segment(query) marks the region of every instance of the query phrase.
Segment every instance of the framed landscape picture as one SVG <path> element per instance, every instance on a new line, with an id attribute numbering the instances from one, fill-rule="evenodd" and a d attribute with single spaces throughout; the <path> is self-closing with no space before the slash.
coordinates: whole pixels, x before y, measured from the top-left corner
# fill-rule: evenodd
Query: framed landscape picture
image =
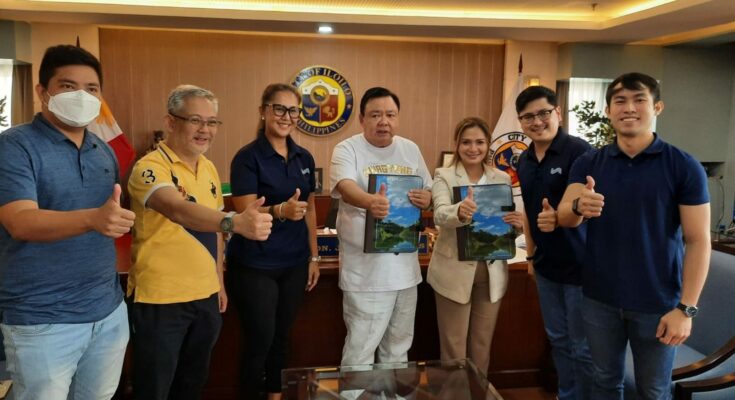
<path id="1" fill-rule="evenodd" d="M 506 184 L 472 185 L 474 202 L 478 205 L 471 224 L 457 228 L 458 255 L 460 261 L 483 260 L 501 260 L 510 259 L 515 256 L 515 243 L 516 233 L 512 226 L 504 222 L 502 218 L 505 213 L 515 210 L 511 186 Z M 455 202 L 461 201 L 467 196 L 468 186 L 457 186 L 453 188 Z"/>
<path id="2" fill-rule="evenodd" d="M 409 201 L 408 194 L 410 190 L 423 188 L 423 181 L 420 176 L 410 175 L 369 174 L 368 193 L 377 193 L 382 185 L 386 186 L 386 196 L 391 204 L 388 216 L 382 219 L 376 219 L 368 211 L 366 217 L 364 252 L 369 253 L 409 253 L 418 251 L 421 211 Z"/>

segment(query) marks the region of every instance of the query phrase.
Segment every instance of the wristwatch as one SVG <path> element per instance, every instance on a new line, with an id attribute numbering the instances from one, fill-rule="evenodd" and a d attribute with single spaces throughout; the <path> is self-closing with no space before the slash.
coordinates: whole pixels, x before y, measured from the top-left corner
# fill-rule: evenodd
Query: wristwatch
<path id="1" fill-rule="evenodd" d="M 572 211 L 575 215 L 580 216 L 584 215 L 578 210 L 578 205 L 580 198 L 578 197 L 579 198 L 575 198 L 572 202 Z"/>
<path id="2" fill-rule="evenodd" d="M 237 213 L 235 212 L 228 212 L 222 219 L 220 222 L 220 230 L 225 233 L 232 233 L 233 231 L 233 226 L 234 226 L 232 217 Z"/>
<path id="3" fill-rule="evenodd" d="M 309 260 L 309 262 L 320 262 L 321 260 L 321 256 L 311 256 Z"/>
<path id="4" fill-rule="evenodd" d="M 698 307 L 691 305 L 687 305 L 680 303 L 678 303 L 676 307 L 684 313 L 687 317 L 692 318 L 696 316 L 698 312 Z"/>

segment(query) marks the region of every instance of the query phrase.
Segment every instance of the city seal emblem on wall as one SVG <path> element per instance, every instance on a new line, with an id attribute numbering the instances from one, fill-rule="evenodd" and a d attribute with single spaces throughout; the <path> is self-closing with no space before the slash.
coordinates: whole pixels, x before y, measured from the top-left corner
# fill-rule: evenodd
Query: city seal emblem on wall
<path id="1" fill-rule="evenodd" d="M 520 132 L 508 132 L 497 137 L 491 142 L 488 157 L 492 166 L 506 172 L 511 178 L 514 195 L 520 195 L 520 185 L 517 171 L 520 154 L 528 148 L 531 142 L 531 138 Z"/>
<path id="2" fill-rule="evenodd" d="M 298 129 L 305 133 L 316 136 L 326 136 L 336 132 L 346 125 L 353 111 L 353 92 L 347 80 L 342 74 L 327 66 L 311 66 L 301 70 L 292 81 L 292 85 L 298 89 L 302 97 L 302 106 L 303 110 L 297 122 Z"/>

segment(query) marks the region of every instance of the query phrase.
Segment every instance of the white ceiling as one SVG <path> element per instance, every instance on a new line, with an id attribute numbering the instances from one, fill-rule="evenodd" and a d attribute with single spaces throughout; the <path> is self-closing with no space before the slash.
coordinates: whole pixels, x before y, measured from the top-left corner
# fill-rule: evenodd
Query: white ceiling
<path id="1" fill-rule="evenodd" d="M 107 1 L 85 0 L 0 0 L 0 18 L 36 22 L 86 23 L 117 26 L 238 31 L 256 31 L 313 34 L 319 23 L 330 23 L 338 35 L 359 35 L 439 38 L 450 40 L 523 40 L 565 42 L 638 43 L 665 45 L 692 42 L 709 45 L 733 41 L 735 34 L 735 0 L 603 0 L 581 1 L 517 0 L 309 0 L 296 1 L 238 0 L 127 0 Z"/>

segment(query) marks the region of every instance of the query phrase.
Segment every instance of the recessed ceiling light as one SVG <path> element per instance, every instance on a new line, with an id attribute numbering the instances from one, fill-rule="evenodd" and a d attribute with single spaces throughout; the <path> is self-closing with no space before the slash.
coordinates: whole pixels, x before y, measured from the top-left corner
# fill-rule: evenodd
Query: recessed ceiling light
<path id="1" fill-rule="evenodd" d="M 318 32 L 322 34 L 330 34 L 333 32 L 333 28 L 331 26 L 327 25 L 320 25 L 318 28 Z"/>

